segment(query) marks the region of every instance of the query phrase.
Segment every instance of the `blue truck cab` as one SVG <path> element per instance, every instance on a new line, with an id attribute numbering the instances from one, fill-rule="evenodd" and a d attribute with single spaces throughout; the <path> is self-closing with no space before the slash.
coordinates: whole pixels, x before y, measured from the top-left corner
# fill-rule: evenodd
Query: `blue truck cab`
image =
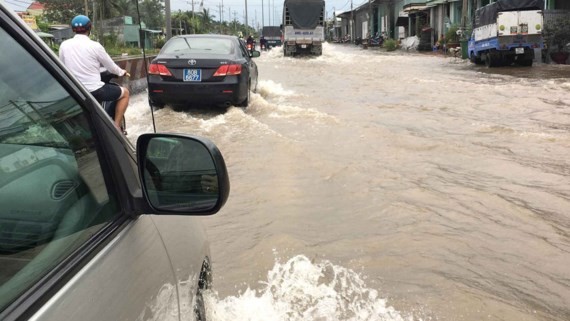
<path id="1" fill-rule="evenodd" d="M 532 66 L 534 58 L 534 49 L 543 48 L 543 39 L 542 35 L 543 25 L 543 10 L 544 4 L 543 0 L 498 0 L 498 1 L 481 8 L 476 11 L 473 31 L 468 44 L 468 57 L 473 63 L 480 64 L 484 63 L 489 67 L 516 64 L 524 66 Z"/>

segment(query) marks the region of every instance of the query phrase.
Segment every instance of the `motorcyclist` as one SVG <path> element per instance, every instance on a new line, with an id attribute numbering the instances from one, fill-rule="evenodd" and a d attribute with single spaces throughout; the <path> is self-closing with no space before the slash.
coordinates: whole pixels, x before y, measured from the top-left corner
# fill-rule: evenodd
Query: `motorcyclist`
<path id="1" fill-rule="evenodd" d="M 253 36 L 251 35 L 249 35 L 246 41 L 246 42 L 248 45 L 252 45 L 253 46 L 255 41 L 254 40 Z"/>
<path id="2" fill-rule="evenodd" d="M 100 66 L 104 67 L 110 72 L 118 76 L 131 76 L 128 72 L 120 68 L 109 56 L 102 45 L 95 41 L 89 39 L 90 30 L 92 25 L 90 20 L 87 16 L 79 15 L 72 19 L 71 23 L 72 29 L 76 34 L 73 38 L 66 40 L 60 45 L 59 52 L 59 57 L 62 62 L 97 100 L 100 104 L 103 101 L 116 101 L 116 106 L 114 118 L 114 122 L 116 127 L 121 131 L 121 124 L 129 102 L 129 90 L 124 87 L 106 84 L 101 79 L 100 70 Z"/>
<path id="3" fill-rule="evenodd" d="M 265 36 L 261 36 L 260 39 L 260 44 L 261 48 L 266 49 L 267 49 L 267 40 L 263 37 Z"/>

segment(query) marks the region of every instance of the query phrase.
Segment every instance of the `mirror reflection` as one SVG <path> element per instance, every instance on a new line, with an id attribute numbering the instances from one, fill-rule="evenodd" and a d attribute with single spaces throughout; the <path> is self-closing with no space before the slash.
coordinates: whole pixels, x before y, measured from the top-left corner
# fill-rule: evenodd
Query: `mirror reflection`
<path id="1" fill-rule="evenodd" d="M 218 187 L 218 179 L 213 159 L 206 147 L 199 142 L 186 137 L 155 137 L 150 140 L 147 148 L 144 167 L 144 183 L 152 206 L 158 209 L 193 212 L 211 209 L 215 206 L 219 198 Z"/>

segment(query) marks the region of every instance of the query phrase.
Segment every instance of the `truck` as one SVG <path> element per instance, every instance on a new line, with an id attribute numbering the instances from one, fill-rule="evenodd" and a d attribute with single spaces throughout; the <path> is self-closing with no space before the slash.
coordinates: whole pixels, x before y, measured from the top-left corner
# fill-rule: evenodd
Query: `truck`
<path id="1" fill-rule="evenodd" d="M 283 48 L 285 56 L 294 56 L 300 54 L 311 54 L 319 56 L 322 54 L 322 46 L 325 39 L 325 0 L 285 0 L 283 8 L 283 22 L 282 26 L 283 32 Z"/>
<path id="2" fill-rule="evenodd" d="M 488 67 L 516 64 L 523 66 L 532 66 L 535 55 L 535 50 L 544 48 L 542 35 L 543 25 L 543 16 L 544 0 L 499 0 L 475 11 L 474 28 L 468 43 L 468 56 L 472 63 L 484 64 Z"/>
<path id="3" fill-rule="evenodd" d="M 274 47 L 281 46 L 282 44 L 281 36 L 282 36 L 281 28 L 278 26 L 264 26 L 262 30 L 262 35 L 267 42 L 267 49 L 270 49 Z"/>

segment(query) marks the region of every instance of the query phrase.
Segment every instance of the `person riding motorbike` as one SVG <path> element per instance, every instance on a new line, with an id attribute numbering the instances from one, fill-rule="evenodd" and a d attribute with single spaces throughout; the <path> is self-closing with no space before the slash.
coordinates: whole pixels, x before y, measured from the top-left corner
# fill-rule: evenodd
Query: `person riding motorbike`
<path id="1" fill-rule="evenodd" d="M 104 83 L 101 79 L 100 66 L 106 68 L 109 72 L 118 76 L 125 76 L 130 77 L 129 73 L 118 66 L 110 57 L 102 45 L 97 42 L 90 39 L 89 36 L 92 24 L 89 18 L 83 15 L 78 15 L 72 19 L 71 23 L 72 29 L 76 34 L 73 38 L 66 40 L 60 45 L 59 52 L 59 58 L 63 63 L 96 99 L 100 104 L 104 101 L 116 101 L 114 120 L 115 126 L 121 131 L 121 126 L 129 101 L 129 90 L 124 87 Z"/>
<path id="2" fill-rule="evenodd" d="M 247 47 L 247 48 L 251 53 L 254 50 L 255 46 L 255 41 L 252 35 L 249 35 L 246 41 Z"/>
<path id="3" fill-rule="evenodd" d="M 267 40 L 263 37 L 265 36 L 261 36 L 260 39 L 260 46 L 262 50 L 266 50 L 268 49 L 267 46 Z"/>

